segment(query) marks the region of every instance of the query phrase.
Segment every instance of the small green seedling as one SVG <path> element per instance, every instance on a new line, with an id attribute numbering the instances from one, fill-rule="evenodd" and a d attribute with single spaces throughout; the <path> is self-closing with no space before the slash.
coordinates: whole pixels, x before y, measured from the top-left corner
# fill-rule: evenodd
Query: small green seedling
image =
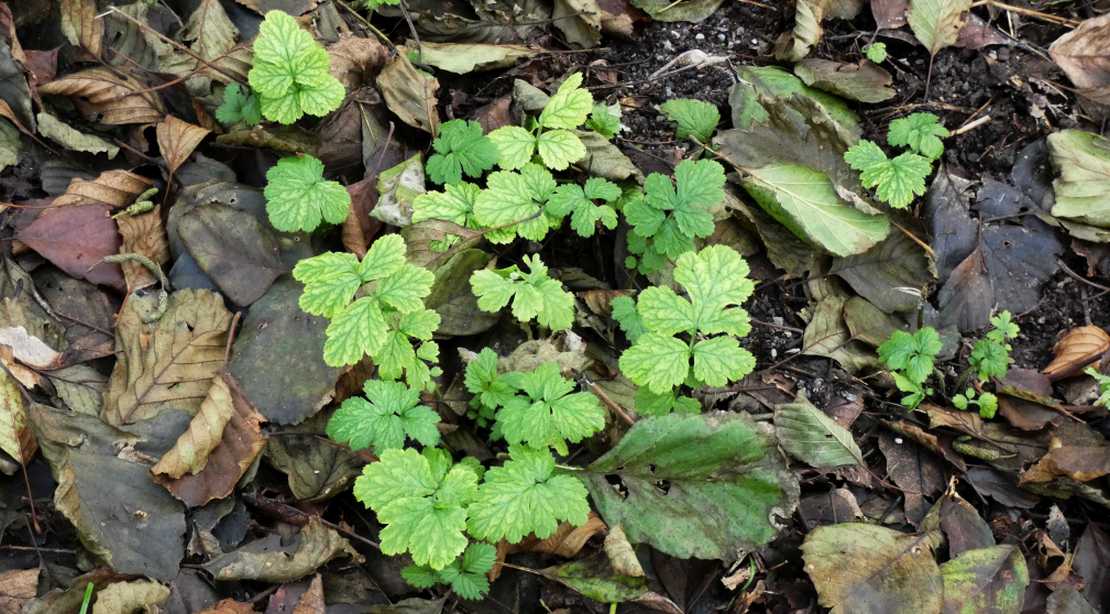
<path id="1" fill-rule="evenodd" d="M 953 405 L 960 410 L 967 410 L 971 407 L 976 407 L 980 416 L 985 419 L 992 419 L 996 414 L 998 407 L 998 400 L 995 394 L 988 392 L 983 392 L 977 396 L 975 388 L 968 387 L 964 393 L 955 395 L 952 399 Z"/>
<path id="2" fill-rule="evenodd" d="M 223 99 L 215 112 L 215 117 L 223 126 L 232 126 L 238 124 L 242 124 L 248 127 L 256 126 L 261 122 L 262 116 L 259 99 L 250 89 L 237 83 L 231 83 L 224 90 Z"/>
<path id="3" fill-rule="evenodd" d="M 720 114 L 717 107 L 704 101 L 693 99 L 672 99 L 661 105 L 660 109 L 670 120 L 676 124 L 676 136 L 680 139 L 692 138 L 702 144 L 709 144 L 720 120 Z"/>
<path id="4" fill-rule="evenodd" d="M 886 61 L 888 56 L 887 48 L 885 42 L 875 42 L 868 45 L 863 48 L 864 53 L 868 60 L 876 64 L 880 64 Z"/>
<path id="5" fill-rule="evenodd" d="M 497 560 L 497 549 L 493 545 L 482 543 L 471 543 L 460 557 L 445 567 L 438 570 L 422 565 L 409 565 L 401 570 L 402 577 L 412 586 L 419 589 L 427 589 L 439 584 L 449 585 L 454 592 L 465 600 L 477 600 L 483 598 L 489 591 L 489 581 L 487 575 Z"/>
<path id="6" fill-rule="evenodd" d="M 553 170 L 564 170 L 587 155 L 585 145 L 573 131 L 583 125 L 593 110 L 593 99 L 589 92 L 582 88 L 583 77 L 582 73 L 574 73 L 566 78 L 549 100 L 530 130 L 519 126 L 505 126 L 492 131 L 489 136 L 498 147 L 500 168 L 508 170 L 517 170 L 533 160 L 533 156 L 537 153 L 545 166 Z"/>
<path id="7" fill-rule="evenodd" d="M 1009 311 L 1004 311 L 990 318 L 992 329 L 981 339 L 976 342 L 969 358 L 969 363 L 977 375 L 980 382 L 986 382 L 993 378 L 1001 379 L 1005 376 L 1012 361 L 1010 354 L 1013 348 L 1008 341 L 1016 339 L 1020 334 L 1020 327 L 1012 320 L 1012 316 Z"/>
<path id="8" fill-rule="evenodd" d="M 525 272 L 515 265 L 506 268 L 494 270 L 484 269 L 473 273 L 470 282 L 474 295 L 478 297 L 477 305 L 481 310 L 493 313 L 498 312 L 512 301 L 512 314 L 519 322 L 528 322 L 534 319 L 542 326 L 553 331 L 569 330 L 574 320 L 574 296 L 564 290 L 561 283 L 549 277 L 548 268 L 537 255 L 523 258 L 523 263 L 529 270 Z"/>
<path id="9" fill-rule="evenodd" d="M 347 189 L 339 183 L 324 178 L 324 163 L 309 154 L 282 158 L 266 172 L 267 183 L 264 192 L 268 217 L 273 227 L 283 232 L 314 231 L 321 223 L 340 224 L 348 217 L 351 200 Z"/>
<path id="10" fill-rule="evenodd" d="M 903 406 L 911 410 L 916 408 L 925 398 L 933 393 L 933 388 L 925 386 L 934 369 L 935 358 L 942 348 L 941 338 L 934 328 L 926 326 L 911 334 L 905 331 L 897 330 L 878 349 L 879 358 L 890 371 L 898 389 L 906 394 L 901 401 Z"/>
<path id="11" fill-rule="evenodd" d="M 457 119 L 446 122 L 441 126 L 439 134 L 433 141 L 434 154 L 426 161 L 426 175 L 435 183 L 451 185 L 461 183 L 464 174 L 468 177 L 477 178 L 494 166 L 498 160 L 498 148 L 490 138 L 483 134 L 482 127 L 478 122 Z"/>
<path id="12" fill-rule="evenodd" d="M 877 199 L 897 209 L 903 209 L 910 205 L 916 197 L 924 195 L 926 190 L 925 180 L 932 172 L 932 163 L 943 154 L 944 147 L 941 138 L 950 134 L 932 113 L 915 113 L 909 116 L 892 121 L 888 130 L 888 144 L 909 149 L 890 159 L 880 146 L 870 140 L 860 140 L 844 153 L 844 158 L 851 168 L 860 172 L 860 180 L 864 187 L 874 189 Z"/>
<path id="13" fill-rule="evenodd" d="M 595 104 L 585 125 L 587 128 L 596 132 L 608 140 L 611 140 L 622 129 L 621 120 L 621 113 L 620 106 L 617 104 L 610 106 L 600 103 Z"/>
<path id="14" fill-rule="evenodd" d="M 338 108 L 346 95 L 344 86 L 330 74 L 330 58 L 326 50 L 291 16 L 279 10 L 270 10 L 265 16 L 253 45 L 253 63 L 248 75 L 249 86 L 258 97 L 261 114 L 268 120 L 291 125 L 306 114 L 322 117 Z"/>
<path id="15" fill-rule="evenodd" d="M 371 449 L 376 455 L 387 449 L 398 449 L 403 447 L 407 438 L 431 447 L 438 445 L 440 438 L 438 427 L 440 418 L 436 411 L 420 403 L 420 391 L 409 387 L 401 382 L 374 380 L 364 382 L 365 397 L 353 396 L 346 399 L 328 421 L 326 432 L 331 439 L 346 444 L 353 450 Z"/>

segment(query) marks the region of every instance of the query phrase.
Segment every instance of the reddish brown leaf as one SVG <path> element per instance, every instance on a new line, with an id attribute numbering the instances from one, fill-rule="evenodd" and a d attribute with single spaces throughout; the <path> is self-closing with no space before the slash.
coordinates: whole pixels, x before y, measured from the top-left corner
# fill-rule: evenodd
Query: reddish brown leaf
<path id="1" fill-rule="evenodd" d="M 1076 328 L 1069 331 L 1057 342 L 1053 349 L 1055 356 L 1051 363 L 1041 371 L 1051 379 L 1058 380 L 1080 374 L 1084 368 L 1096 360 L 1105 352 L 1110 349 L 1110 336 L 1101 327 L 1089 325 Z"/>
<path id="2" fill-rule="evenodd" d="M 358 182 L 347 186 L 351 199 L 351 207 L 342 228 L 342 239 L 344 247 L 361 258 L 365 255 L 370 243 L 380 230 L 382 225 L 380 221 L 369 216 L 370 211 L 374 208 L 378 197 L 376 186 L 376 172 L 370 176 Z"/>
<path id="3" fill-rule="evenodd" d="M 191 507 L 199 507 L 213 500 L 228 496 L 265 446 L 265 438 L 261 432 L 261 424 L 264 419 L 243 395 L 238 383 L 231 375 L 224 373 L 223 377 L 231 393 L 234 412 L 224 428 L 219 444 L 212 450 L 204 467 L 200 472 L 173 480 L 159 480 L 173 495 Z"/>
<path id="4" fill-rule="evenodd" d="M 165 160 L 170 174 L 173 175 L 180 166 L 184 164 L 200 143 L 211 131 L 184 121 L 172 115 L 168 115 L 156 126 L 156 135 L 159 148 Z"/>
<path id="5" fill-rule="evenodd" d="M 159 121 L 165 113 L 161 98 L 143 84 L 128 76 L 117 74 L 106 68 L 92 68 L 57 79 L 38 87 L 38 93 L 73 97 L 86 104 L 85 115 L 98 117 L 100 123 L 112 125 L 153 123 Z"/>
<path id="6" fill-rule="evenodd" d="M 30 84 L 32 88 L 37 88 L 40 84 L 45 83 L 54 79 L 57 71 L 57 59 L 59 48 L 55 48 L 50 50 L 26 50 L 26 63 L 25 67 L 31 74 Z"/>
<path id="7" fill-rule="evenodd" d="M 123 276 L 119 265 L 102 262 L 103 258 L 117 253 L 121 243 L 115 220 L 110 218 L 110 207 L 98 204 L 75 207 L 57 207 L 60 196 L 51 208 L 47 209 L 31 224 L 15 235 L 22 242 L 71 276 L 82 278 L 94 283 L 111 286 L 121 290 L 125 288 Z"/>

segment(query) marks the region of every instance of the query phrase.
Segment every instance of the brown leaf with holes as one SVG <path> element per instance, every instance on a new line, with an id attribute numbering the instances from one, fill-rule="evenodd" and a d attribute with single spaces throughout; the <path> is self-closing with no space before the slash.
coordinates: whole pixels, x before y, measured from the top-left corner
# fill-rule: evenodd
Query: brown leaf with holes
<path id="1" fill-rule="evenodd" d="M 62 32 L 69 42 L 84 49 L 93 56 L 99 58 L 101 54 L 104 29 L 104 21 L 97 17 L 97 6 L 95 0 L 59 0 L 60 24 Z"/>
<path id="2" fill-rule="evenodd" d="M 165 453 L 151 469 L 152 473 L 174 479 L 179 478 L 186 474 L 196 474 L 205 468 L 209 455 L 220 443 L 225 428 L 235 411 L 232 394 L 225 378 L 217 376 L 213 379 L 211 387 L 185 432 L 180 435 L 171 449 Z"/>
<path id="3" fill-rule="evenodd" d="M 143 255 L 158 265 L 165 265 L 171 257 L 161 216 L 160 206 L 156 206 L 153 210 L 137 215 L 124 215 L 116 219 L 122 242 L 120 253 L 134 253 Z M 121 264 L 129 293 L 153 285 L 158 281 L 150 270 L 136 262 L 128 261 Z"/>
<path id="4" fill-rule="evenodd" d="M 170 174 L 173 175 L 181 165 L 185 163 L 200 143 L 211 131 L 182 120 L 172 115 L 168 115 L 156 127 L 156 135 L 159 148 L 165 160 Z"/>
<path id="5" fill-rule="evenodd" d="M 1056 343 L 1053 349 L 1056 357 L 1041 371 L 1054 381 L 1076 375 L 1082 372 L 1085 367 L 1095 361 L 1110 348 L 1110 337 L 1105 330 L 1100 327 L 1092 325 L 1087 325 L 1070 330 Z"/>
<path id="6" fill-rule="evenodd" d="M 16 233 L 16 238 L 73 277 L 86 279 L 93 283 L 124 289 L 124 279 L 119 265 L 103 262 L 104 257 L 116 254 L 121 243 L 115 220 L 111 219 L 109 206 L 99 204 L 77 207 L 58 207 L 59 198 L 29 225 Z"/>
<path id="7" fill-rule="evenodd" d="M 110 125 L 155 123 L 161 120 L 165 112 L 161 99 L 156 92 L 150 91 L 148 87 L 129 76 L 119 75 L 106 68 L 91 68 L 63 77 L 37 87 L 40 94 L 67 96 L 75 99 L 79 107 L 87 117 L 99 117 L 99 122 Z"/>
<path id="8" fill-rule="evenodd" d="M 172 409 L 195 414 L 206 397 L 213 378 L 222 367 L 231 315 L 225 307 L 222 296 L 212 291 L 199 289 L 182 289 L 172 294 L 168 299 L 165 312 L 155 322 L 143 322 L 145 312 L 140 301 L 130 298 L 121 310 L 117 325 L 117 361 L 110 378 L 102 418 L 111 425 L 118 426 L 153 417 L 165 410 Z"/>
<path id="9" fill-rule="evenodd" d="M 115 208 L 131 205 L 137 196 L 154 185 L 153 181 L 131 172 L 122 170 L 109 170 L 102 173 L 93 180 L 88 180 L 76 177 L 71 181 L 65 193 L 55 199 L 52 206 L 59 207 L 79 205 L 100 204 Z"/>
<path id="10" fill-rule="evenodd" d="M 207 456 L 207 461 L 199 472 L 172 480 L 157 478 L 173 495 L 190 507 L 198 507 L 216 499 L 221 499 L 231 494 L 239 480 L 248 470 L 265 446 L 266 440 L 260 431 L 264 418 L 241 392 L 238 382 L 229 374 L 225 373 L 219 376 L 230 398 L 231 413 L 216 445 Z M 204 429 L 211 431 L 211 427 L 198 427 L 198 431 Z M 196 422 L 190 423 L 190 432 Z M 229 401 L 215 401 L 219 403 L 226 403 Z M 217 390 L 217 383 L 212 388 Z"/>

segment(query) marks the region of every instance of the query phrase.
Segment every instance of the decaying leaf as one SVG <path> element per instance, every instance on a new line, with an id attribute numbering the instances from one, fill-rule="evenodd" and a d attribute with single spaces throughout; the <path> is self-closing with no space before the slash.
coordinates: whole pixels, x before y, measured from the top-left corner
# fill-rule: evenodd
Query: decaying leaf
<path id="1" fill-rule="evenodd" d="M 620 575 L 631 577 L 644 577 L 645 573 L 637 558 L 633 548 L 619 524 L 611 528 L 604 541 L 604 550 L 614 571 Z"/>
<path id="2" fill-rule="evenodd" d="M 116 73 L 106 68 L 90 68 L 38 86 L 39 93 L 72 97 L 87 104 L 87 113 L 95 113 L 101 123 L 113 125 L 155 123 L 162 119 L 165 112 L 161 99 L 156 92 L 150 91 L 146 86 L 129 76 Z"/>
<path id="3" fill-rule="evenodd" d="M 20 463 L 27 463 L 33 456 L 37 449 L 37 445 L 32 432 L 26 409 L 22 391 L 14 378 L 9 375 L 5 369 L 0 368 L 0 450 L 7 454 L 13 459 Z"/>
<path id="4" fill-rule="evenodd" d="M 770 540 L 778 530 L 774 516 L 788 516 L 796 504 L 798 488 L 793 477 L 782 470 L 770 448 L 771 438 L 741 415 L 720 412 L 700 415 L 673 415 L 640 419 L 615 446 L 587 468 L 588 484 L 599 513 L 610 526 L 620 523 L 632 543 L 646 542 L 671 556 L 709 558 L 731 561 L 745 551 Z M 609 475 L 620 477 L 628 493 L 623 497 L 607 480 Z M 665 494 L 655 486 L 662 480 L 670 483 Z"/>
<path id="5" fill-rule="evenodd" d="M 170 597 L 170 589 L 160 583 L 148 580 L 136 580 L 127 582 L 116 582 L 105 587 L 96 592 L 96 599 L 92 609 L 92 614 L 114 614 L 136 612 L 153 612 L 158 611 L 160 605 Z"/>
<path id="6" fill-rule="evenodd" d="M 99 58 L 101 54 L 104 29 L 104 23 L 97 15 L 97 5 L 95 0 L 61 0 L 59 9 L 61 29 L 67 40 L 72 44 L 82 48 L 95 58 Z"/>
<path id="7" fill-rule="evenodd" d="M 1025 590 L 1030 580 L 1025 559 L 1020 549 L 1012 545 L 1000 545 L 965 551 L 939 567 L 944 583 L 944 612 L 983 612 L 1020 613 L 1024 604 Z"/>
<path id="8" fill-rule="evenodd" d="M 23 611 L 24 605 L 34 599 L 37 594 L 40 569 L 36 568 L 22 570 L 16 569 L 0 573 L 0 613 L 7 614 L 18 614 Z"/>
<path id="9" fill-rule="evenodd" d="M 665 22 L 689 22 L 696 23 L 702 21 L 715 12 L 718 7 L 722 4 L 723 0 L 691 0 L 677 3 L 666 0 L 630 0 L 632 5 L 642 10 L 655 20 Z"/>
<path id="10" fill-rule="evenodd" d="M 210 130 L 195 125 L 180 119 L 172 115 L 167 115 L 156 127 L 156 135 L 159 148 L 165 161 L 170 174 L 173 175 L 182 164 L 184 164 L 203 139 L 209 134 Z"/>
<path id="11" fill-rule="evenodd" d="M 133 203 L 136 197 L 154 185 L 152 181 L 137 174 L 122 170 L 107 170 L 92 180 L 76 177 L 71 181 L 64 194 L 56 198 L 53 205 L 57 207 L 98 204 L 113 208 L 124 207 Z"/>
<path id="12" fill-rule="evenodd" d="M 555 532 L 546 539 L 539 540 L 532 534 L 517 544 L 509 544 L 502 541 L 498 548 L 498 560 L 490 574 L 491 581 L 497 579 L 504 569 L 500 564 L 508 554 L 523 552 L 535 552 L 569 558 L 577 556 L 591 538 L 607 530 L 606 526 L 599 516 L 591 511 L 585 524 L 575 526 L 566 522 L 560 523 Z"/>
<path id="13" fill-rule="evenodd" d="M 1055 344 L 1053 351 L 1055 355 L 1053 359 L 1041 372 L 1053 380 L 1062 379 L 1076 375 L 1082 372 L 1084 368 L 1096 360 L 1110 349 L 1110 336 L 1102 327 L 1091 325 L 1071 329 Z"/>
<path id="14" fill-rule="evenodd" d="M 222 366 L 231 315 L 224 306 L 222 296 L 207 290 L 184 289 L 169 295 L 165 311 L 155 322 L 144 322 L 137 300 L 128 300 L 121 311 L 117 327 L 118 359 L 111 376 L 105 401 L 104 418 L 109 424 L 121 425 L 155 416 L 168 408 L 194 414 L 206 396 L 212 379 Z"/>
<path id="15" fill-rule="evenodd" d="M 684 611 L 666 597 L 650 590 L 645 578 L 621 575 L 612 568 L 605 556 L 599 554 L 591 557 L 544 569 L 539 572 L 546 578 L 558 582 L 592 600 L 604 603 L 618 603 L 625 602 L 650 604 L 650 609 L 667 614 L 680 614 Z"/>
<path id="16" fill-rule="evenodd" d="M 944 596 L 942 575 L 933 557 L 933 547 L 929 536 L 902 533 L 881 526 L 858 523 L 845 523 L 836 525 L 818 527 L 807 535 L 802 547 L 806 571 L 816 586 L 821 604 L 836 613 L 856 612 L 880 614 L 918 614 L 941 611 Z"/>
<path id="17" fill-rule="evenodd" d="M 362 558 L 338 532 L 326 526 L 317 518 L 311 517 L 308 522 L 294 538 L 285 544 L 279 535 L 271 535 L 251 542 L 234 551 L 217 557 L 203 566 L 208 571 L 219 581 L 250 580 L 269 582 L 290 582 L 311 574 L 322 565 L 337 557 L 347 556 L 359 563 Z"/>
<path id="18" fill-rule="evenodd" d="M 35 369 L 46 370 L 58 367 L 62 356 L 37 336 L 33 335 L 23 326 L 8 326 L 0 329 L 0 345 L 5 346 L 10 349 L 14 359 Z"/>
<path id="19" fill-rule="evenodd" d="M 849 99 L 867 103 L 878 103 L 894 97 L 896 92 L 891 88 L 893 78 L 886 70 L 870 62 L 854 64 L 811 58 L 795 64 L 794 72 L 805 84 Z"/>
<path id="20" fill-rule="evenodd" d="M 36 117 L 40 134 L 60 144 L 73 151 L 95 154 L 104 153 L 110 159 L 114 158 L 119 152 L 119 147 L 94 134 L 83 133 L 71 127 L 53 115 L 45 111 L 40 111 Z"/>
<path id="21" fill-rule="evenodd" d="M 434 135 L 438 133 L 440 121 L 436 104 L 439 82 L 431 75 L 415 68 L 404 54 L 397 56 L 383 68 L 376 81 L 387 107 L 401 119 L 404 123 Z"/>
<path id="22" fill-rule="evenodd" d="M 1110 15 L 1104 14 L 1084 21 L 1076 28 L 1057 39 L 1049 49 L 1051 57 L 1079 90 L 1081 94 L 1103 103 L 1110 102 L 1110 61 Z"/>
<path id="23" fill-rule="evenodd" d="M 513 65 L 518 59 L 531 57 L 537 54 L 538 50 L 518 45 L 468 44 L 422 42 L 420 46 L 419 63 L 457 74 L 464 74 L 476 71 L 481 71 Z M 416 50 L 415 43 L 408 43 L 406 48 Z"/>
<path id="24" fill-rule="evenodd" d="M 156 206 L 150 211 L 136 215 L 123 215 L 115 219 L 122 239 L 120 253 L 127 253 L 143 255 L 158 266 L 163 266 L 170 260 L 170 253 L 163 225 L 160 206 Z M 132 261 L 120 263 L 129 292 L 154 285 L 158 280 L 151 271 L 140 263 Z"/>
<path id="25" fill-rule="evenodd" d="M 189 428 L 168 455 L 164 469 L 168 474 L 179 474 L 176 479 L 158 479 L 173 495 L 191 507 L 199 507 L 213 500 L 227 497 L 258 457 L 267 442 L 260 430 L 264 419 L 243 395 L 234 379 L 226 373 L 215 378 L 207 407 L 203 404 L 191 423 Z M 214 440 L 214 433 L 219 422 L 223 422 L 218 440 Z M 204 461 L 203 467 L 199 461 L 202 456 Z"/>
<path id="26" fill-rule="evenodd" d="M 58 203 L 64 196 L 56 199 L 53 206 L 43 212 L 29 225 L 17 233 L 17 238 L 71 276 L 86 279 L 91 282 L 123 289 L 125 284 L 119 265 L 103 262 L 103 258 L 117 254 L 120 244 L 116 222 L 110 216 L 110 207 L 102 204 L 90 204 L 82 206 L 60 207 Z"/>
<path id="27" fill-rule="evenodd" d="M 326 414 L 318 415 L 299 425 L 284 429 L 281 435 L 270 438 L 265 450 L 265 457 L 273 467 L 287 475 L 290 490 L 298 501 L 324 501 L 342 492 L 360 472 L 366 461 L 345 446 L 337 445 L 327 439 L 325 434 Z"/>
<path id="28" fill-rule="evenodd" d="M 862 453 L 849 431 L 816 407 L 805 398 L 804 394 L 800 394 L 794 402 L 776 406 L 774 418 L 776 434 L 780 445 L 793 457 L 817 468 L 830 468 L 863 463 Z"/>

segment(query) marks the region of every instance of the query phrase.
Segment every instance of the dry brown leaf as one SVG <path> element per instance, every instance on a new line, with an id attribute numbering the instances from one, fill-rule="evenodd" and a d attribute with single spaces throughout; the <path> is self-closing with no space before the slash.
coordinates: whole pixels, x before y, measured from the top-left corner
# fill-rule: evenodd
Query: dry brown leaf
<path id="1" fill-rule="evenodd" d="M 301 596 L 291 614 L 324 614 L 326 607 L 324 597 L 324 593 L 321 576 L 317 573 L 313 578 L 307 591 Z"/>
<path id="2" fill-rule="evenodd" d="M 632 577 L 644 577 L 645 573 L 632 546 L 626 536 L 621 525 L 617 524 L 610 529 L 604 540 L 604 550 L 614 571 L 620 575 Z"/>
<path id="3" fill-rule="evenodd" d="M 1110 474 L 1110 446 L 1073 446 L 1063 445 L 1051 449 L 1035 464 L 1024 471 L 1020 477 L 1019 484 L 1051 482 L 1058 477 L 1067 477 L 1079 482 L 1087 482 Z"/>
<path id="4" fill-rule="evenodd" d="M 172 115 L 166 115 L 165 119 L 156 126 L 156 135 L 159 148 L 166 162 L 170 175 L 174 174 L 179 167 L 184 164 L 203 139 L 209 134 L 209 130 L 182 120 Z"/>
<path id="5" fill-rule="evenodd" d="M 99 115 L 98 122 L 111 125 L 153 123 L 160 121 L 164 114 L 164 108 L 160 97 L 144 85 L 129 76 L 117 74 L 106 68 L 92 68 L 65 76 L 38 87 L 38 93 L 74 97 L 87 104 L 87 115 Z"/>
<path id="6" fill-rule="evenodd" d="M 99 58 L 101 54 L 104 29 L 103 20 L 97 18 L 97 8 L 95 0 L 60 0 L 60 24 L 62 32 L 70 43 L 83 48 L 93 56 Z"/>
<path id="7" fill-rule="evenodd" d="M 1084 368 L 1096 360 L 1105 352 L 1110 349 L 1110 337 L 1105 330 L 1097 326 L 1090 325 L 1071 329 L 1054 345 L 1055 358 L 1041 371 L 1052 380 L 1064 379 L 1081 373 Z"/>
<path id="8" fill-rule="evenodd" d="M 241 392 L 237 381 L 229 374 L 225 373 L 220 376 L 223 380 L 229 393 L 233 410 L 218 443 L 208 455 L 204 468 L 194 475 L 185 475 L 175 480 L 156 479 L 176 497 L 190 507 L 199 507 L 213 500 L 228 496 L 265 447 L 266 441 L 260 430 L 264 418 Z"/>
<path id="9" fill-rule="evenodd" d="M 4 370 L 0 369 L 0 449 L 18 462 L 25 463 L 31 460 L 37 450 L 37 446 L 27 414 L 22 391 L 15 379 Z M 4 584 L 0 576 L 0 588 Z"/>
<path id="10" fill-rule="evenodd" d="M 438 80 L 427 73 L 417 70 L 402 53 L 397 56 L 384 67 L 377 78 L 377 83 L 387 107 L 405 123 L 433 135 L 437 135 L 440 121 L 436 101 L 439 84 Z"/>
<path id="11" fill-rule="evenodd" d="M 328 46 L 327 50 L 331 58 L 330 73 L 346 87 L 347 91 L 353 91 L 364 85 L 370 85 L 389 55 L 388 49 L 374 38 L 343 36 L 339 41 Z"/>
<path id="12" fill-rule="evenodd" d="M 210 390 L 185 432 L 180 435 L 174 445 L 151 469 L 152 473 L 176 479 L 186 474 L 196 474 L 206 466 L 209 455 L 220 443 L 225 427 L 235 411 L 231 392 L 225 379 L 218 376 L 213 379 Z"/>
<path id="13" fill-rule="evenodd" d="M 497 547 L 497 562 L 489 573 L 490 581 L 496 580 L 502 570 L 501 564 L 509 554 L 524 552 L 535 552 L 556 555 L 565 558 L 571 558 L 577 555 L 589 540 L 594 536 L 608 530 L 606 525 L 596 513 L 590 512 L 588 519 L 583 525 L 577 526 L 565 522 L 560 524 L 551 536 L 543 540 L 530 536 L 518 544 L 499 543 Z"/>
<path id="14" fill-rule="evenodd" d="M 58 207 L 79 205 L 102 204 L 114 208 L 123 207 L 132 204 L 136 197 L 154 185 L 151 180 L 126 170 L 109 170 L 102 172 L 95 180 L 87 180 L 80 178 L 74 178 L 67 188 L 65 193 L 54 200 L 53 206 Z"/>
<path id="15" fill-rule="evenodd" d="M 22 570 L 12 570 L 0 574 L 0 614 L 18 614 L 23 611 L 23 605 L 36 597 L 40 570 L 38 567 L 30 569 Z"/>
<path id="16" fill-rule="evenodd" d="M 1048 51 L 1052 58 L 1082 94 L 1090 95 L 1095 98 L 1105 98 L 1110 92 L 1105 91 L 1110 84 L 1110 13 L 1083 21 L 1075 30 L 1063 35 L 1052 44 Z"/>
<path id="17" fill-rule="evenodd" d="M 118 231 L 122 238 L 120 253 L 133 253 L 142 255 L 159 265 L 163 265 L 169 261 L 170 254 L 159 205 L 152 210 L 138 215 L 125 215 L 117 218 Z M 139 289 L 154 285 L 158 280 L 148 268 L 137 262 L 128 261 L 121 264 L 129 293 Z"/>
<path id="18" fill-rule="evenodd" d="M 255 611 L 252 603 L 245 602 L 239 602 L 231 598 L 227 598 L 220 601 L 210 608 L 204 610 L 198 614 L 253 614 Z"/>
<path id="19" fill-rule="evenodd" d="M 174 293 L 169 297 L 165 311 L 159 319 L 150 323 L 144 323 L 142 305 L 130 297 L 121 310 L 117 325 L 118 359 L 109 381 L 103 418 L 108 423 L 117 426 L 152 417 L 170 408 L 194 414 L 207 395 L 212 379 L 223 366 L 226 341 L 231 318 L 220 295 L 209 290 L 185 289 Z"/>
<path id="20" fill-rule="evenodd" d="M 361 258 L 365 255 L 371 241 L 381 229 L 382 222 L 368 215 L 377 202 L 376 177 L 376 172 L 373 176 L 367 177 L 360 181 L 346 186 L 351 198 L 351 206 L 342 228 L 342 240 L 344 247 L 357 255 Z"/>
<path id="21" fill-rule="evenodd" d="M 50 370 L 60 366 L 61 354 L 52 348 L 39 338 L 28 332 L 24 326 L 9 326 L 0 328 L 0 346 L 9 347 L 14 359 L 30 367 L 41 370 Z"/>

